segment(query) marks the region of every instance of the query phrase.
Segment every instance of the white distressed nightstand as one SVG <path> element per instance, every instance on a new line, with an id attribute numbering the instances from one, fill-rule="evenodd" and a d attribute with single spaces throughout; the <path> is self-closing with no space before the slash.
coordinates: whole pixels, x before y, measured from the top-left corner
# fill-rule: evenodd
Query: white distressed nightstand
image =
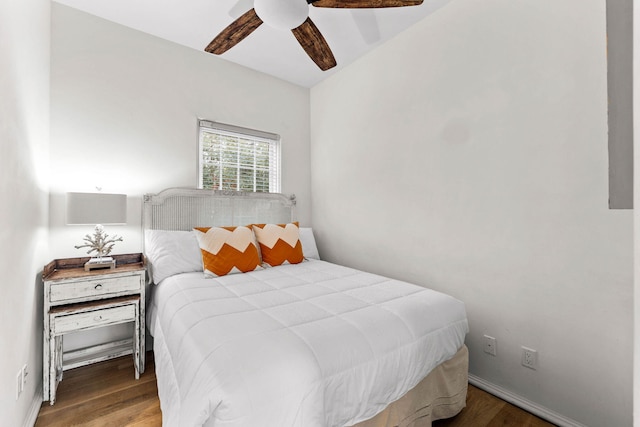
<path id="1" fill-rule="evenodd" d="M 63 371 L 132 353 L 136 379 L 144 372 L 145 354 L 145 282 L 146 268 L 144 256 L 140 254 L 114 255 L 116 269 L 84 271 L 84 264 L 89 258 L 57 259 L 45 266 L 43 273 L 44 291 L 43 371 L 43 400 L 49 400 L 52 406 L 55 402 L 57 385 L 62 379 Z M 134 322 L 134 336 L 130 339 L 103 344 L 72 352 L 62 353 L 63 334 L 93 329 L 127 322 Z"/>

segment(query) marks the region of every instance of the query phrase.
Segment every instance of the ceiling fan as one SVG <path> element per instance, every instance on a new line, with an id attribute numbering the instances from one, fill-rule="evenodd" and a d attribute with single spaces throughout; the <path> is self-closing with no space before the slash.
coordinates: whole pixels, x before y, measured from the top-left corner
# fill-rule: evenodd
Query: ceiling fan
<path id="1" fill-rule="evenodd" d="M 423 0 L 254 0 L 253 7 L 238 18 L 217 35 L 205 49 L 206 52 L 220 55 L 236 45 L 260 26 L 263 22 L 272 27 L 284 30 L 291 30 L 296 39 L 308 55 L 321 70 L 325 71 L 336 66 L 336 61 L 332 52 L 324 37 L 310 18 L 308 5 L 327 8 L 363 9 L 414 6 L 422 4 Z"/>

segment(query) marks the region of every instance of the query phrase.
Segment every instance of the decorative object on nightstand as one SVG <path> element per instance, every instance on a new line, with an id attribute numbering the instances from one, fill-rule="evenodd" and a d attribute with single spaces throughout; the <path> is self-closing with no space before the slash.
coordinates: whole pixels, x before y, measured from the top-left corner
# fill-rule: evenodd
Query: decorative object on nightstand
<path id="1" fill-rule="evenodd" d="M 123 241 L 122 237 L 115 236 L 111 237 L 104 230 L 103 224 L 126 224 L 126 195 L 122 194 L 90 193 L 67 193 L 67 225 L 81 225 L 96 224 L 93 236 L 86 234 L 83 240 L 84 244 L 75 246 L 76 249 L 89 248 L 87 252 L 90 256 L 94 251 L 97 257 L 92 257 L 84 266 L 86 271 L 106 268 L 115 269 L 115 260 L 109 256 L 116 242 Z"/>
<path id="2" fill-rule="evenodd" d="M 84 266 L 90 258 L 57 259 L 46 265 L 43 272 L 44 292 L 43 375 L 43 400 L 49 400 L 51 405 L 55 404 L 57 383 L 63 378 L 63 371 L 129 354 L 133 354 L 133 359 L 136 379 L 144 372 L 145 354 L 145 300 L 146 264 L 143 254 L 114 255 L 113 259 L 118 265 L 114 269 L 85 271 Z M 134 323 L 133 338 L 98 345 L 65 353 L 63 358 L 63 336 L 68 333 L 88 330 L 128 322 Z"/>
<path id="3" fill-rule="evenodd" d="M 90 248 L 87 252 L 88 255 L 95 251 L 98 256 L 89 260 L 85 265 L 85 270 L 87 271 L 99 268 L 115 268 L 115 262 L 112 257 L 108 256 L 113 248 L 115 242 L 122 241 L 122 237 L 115 236 L 112 238 L 104 232 L 104 226 L 98 223 L 95 227 L 95 231 L 93 237 L 87 234 L 83 239 L 85 243 L 84 245 L 79 245 L 73 246 L 77 249 L 84 248 Z"/>

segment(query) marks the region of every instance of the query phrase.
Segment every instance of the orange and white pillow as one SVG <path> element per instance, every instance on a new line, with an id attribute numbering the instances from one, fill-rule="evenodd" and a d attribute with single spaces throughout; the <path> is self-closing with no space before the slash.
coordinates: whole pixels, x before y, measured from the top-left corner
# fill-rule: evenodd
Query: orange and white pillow
<path id="1" fill-rule="evenodd" d="M 236 227 L 194 227 L 202 255 L 203 266 L 205 274 L 216 276 L 223 276 L 228 274 L 249 272 L 260 268 L 260 256 L 255 241 L 254 233 L 250 227 L 240 226 Z"/>
<path id="2" fill-rule="evenodd" d="M 252 227 L 259 245 L 262 257 L 262 262 L 272 267 L 284 264 L 296 264 L 302 262 L 304 259 L 302 247 L 299 236 L 299 227 L 297 222 L 285 224 L 253 224 Z"/>

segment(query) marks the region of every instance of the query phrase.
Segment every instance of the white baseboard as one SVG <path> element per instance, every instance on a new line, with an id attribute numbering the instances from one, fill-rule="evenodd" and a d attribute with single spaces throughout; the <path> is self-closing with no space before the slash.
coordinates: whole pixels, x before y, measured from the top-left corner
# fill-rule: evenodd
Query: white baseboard
<path id="1" fill-rule="evenodd" d="M 43 402 L 42 391 L 42 383 L 40 383 L 34 396 L 27 415 L 24 422 L 24 427 L 32 427 L 35 425 L 41 406 Z"/>
<path id="2" fill-rule="evenodd" d="M 555 412 L 536 403 L 526 399 L 512 392 L 469 373 L 469 383 L 476 387 L 500 398 L 503 400 L 512 404 L 543 419 L 560 427 L 588 427 L 583 424 Z"/>

